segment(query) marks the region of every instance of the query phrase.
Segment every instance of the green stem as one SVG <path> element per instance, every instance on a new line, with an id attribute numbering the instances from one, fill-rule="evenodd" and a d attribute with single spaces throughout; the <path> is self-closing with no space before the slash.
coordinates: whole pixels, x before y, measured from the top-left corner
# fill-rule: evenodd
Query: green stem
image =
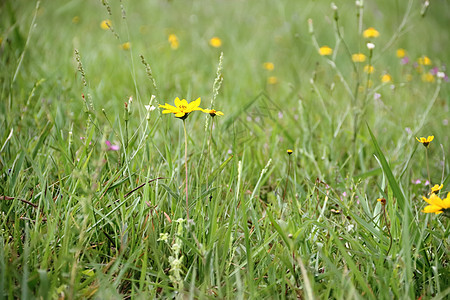
<path id="1" fill-rule="evenodd" d="M 290 156 L 289 154 L 289 158 L 288 167 L 287 176 L 285 185 L 282 200 L 283 198 L 283 204 L 285 200 L 285 198 L 287 188 L 287 186 L 289 179 L 290 170 L 291 166 L 291 161 Z"/>
<path id="2" fill-rule="evenodd" d="M 429 169 L 428 151 L 428 147 L 426 147 L 426 163 L 427 169 L 428 181 L 431 188 L 430 172 Z"/>
<path id="3" fill-rule="evenodd" d="M 187 158 L 187 136 L 186 125 L 185 120 L 183 120 L 183 124 L 185 140 L 185 180 L 186 184 L 185 187 L 186 203 L 187 221 L 189 221 L 189 213 L 188 194 L 188 177 Z"/>

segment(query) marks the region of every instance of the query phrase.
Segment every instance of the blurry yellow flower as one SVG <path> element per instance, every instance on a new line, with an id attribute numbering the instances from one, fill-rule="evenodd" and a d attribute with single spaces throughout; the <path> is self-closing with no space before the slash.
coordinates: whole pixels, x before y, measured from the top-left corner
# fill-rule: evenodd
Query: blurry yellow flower
<path id="1" fill-rule="evenodd" d="M 374 67 L 371 65 L 366 65 L 364 68 L 364 72 L 368 73 L 370 74 L 374 72 Z"/>
<path id="2" fill-rule="evenodd" d="M 379 32 L 375 29 L 372 27 L 369 28 L 365 30 L 364 29 L 363 36 L 366 38 L 375 38 L 379 36 Z"/>
<path id="3" fill-rule="evenodd" d="M 203 112 L 209 114 L 210 114 L 211 117 L 219 116 L 223 116 L 224 114 L 224 113 L 220 111 L 216 111 L 215 109 L 202 109 Z"/>
<path id="4" fill-rule="evenodd" d="M 323 46 L 319 48 L 319 54 L 323 56 L 326 56 L 331 55 L 333 51 L 332 48 L 331 48 L 327 46 Z"/>
<path id="5" fill-rule="evenodd" d="M 425 56 L 423 56 L 418 59 L 418 63 L 421 65 L 431 65 L 432 62 L 431 62 L 430 58 L 424 55 Z"/>
<path id="6" fill-rule="evenodd" d="M 435 193 L 439 191 L 443 188 L 443 184 L 440 185 L 436 184 L 431 188 L 431 193 Z"/>
<path id="7" fill-rule="evenodd" d="M 172 113 L 176 115 L 174 116 L 183 120 L 187 118 L 189 114 L 190 113 L 194 111 L 203 110 L 203 109 L 199 107 L 200 103 L 201 103 L 201 99 L 199 98 L 196 100 L 189 103 L 184 99 L 180 100 L 177 96 L 174 101 L 175 105 L 175 106 L 165 103 L 165 105 L 159 105 L 160 108 L 166 109 L 161 112 L 164 114 Z"/>
<path id="8" fill-rule="evenodd" d="M 406 50 L 401 48 L 399 48 L 398 50 L 397 48 L 396 54 L 398 58 L 402 58 L 406 56 Z"/>
<path id="9" fill-rule="evenodd" d="M 278 81 L 277 77 L 273 76 L 271 76 L 267 79 L 267 83 L 269 84 L 273 84 L 271 85 L 278 83 Z"/>
<path id="10" fill-rule="evenodd" d="M 179 42 L 178 37 L 174 34 L 170 34 L 168 38 L 168 40 L 172 49 L 176 50 L 179 46 Z"/>
<path id="11" fill-rule="evenodd" d="M 126 42 L 122 44 L 121 43 L 121 48 L 124 50 L 129 50 L 131 48 L 131 44 L 130 42 Z"/>
<path id="12" fill-rule="evenodd" d="M 221 47 L 222 43 L 221 39 L 217 37 L 214 37 L 210 39 L 209 43 L 211 46 L 216 48 Z"/>
<path id="13" fill-rule="evenodd" d="M 392 77 L 388 74 L 384 74 L 381 78 L 381 80 L 383 83 L 387 83 L 391 81 L 392 81 Z"/>
<path id="14" fill-rule="evenodd" d="M 366 56 L 364 54 L 360 53 L 355 53 L 357 54 L 353 54 L 352 57 L 353 62 L 364 62 L 366 60 Z"/>
<path id="15" fill-rule="evenodd" d="M 263 68 L 269 71 L 275 70 L 274 69 L 274 64 L 271 62 L 266 62 L 263 64 Z"/>
<path id="16" fill-rule="evenodd" d="M 293 152 L 293 150 L 289 149 L 287 151 L 288 156 L 289 154 L 290 156 Z"/>
<path id="17" fill-rule="evenodd" d="M 386 199 L 384 198 L 379 198 L 376 200 L 382 204 L 382 205 L 386 205 Z"/>
<path id="18" fill-rule="evenodd" d="M 80 20 L 79 16 L 74 16 L 72 19 L 72 23 L 77 24 L 78 24 Z"/>
<path id="19" fill-rule="evenodd" d="M 428 213 L 432 213 L 439 214 L 450 208 L 450 193 L 448 193 L 446 198 L 442 199 L 440 197 L 433 193 L 430 197 L 429 199 L 423 196 L 423 200 L 427 202 L 429 205 L 424 208 L 423 212 Z"/>
<path id="20" fill-rule="evenodd" d="M 406 77 L 406 81 L 410 82 L 410 80 L 411 82 L 413 78 L 411 74 L 407 74 Z"/>
<path id="21" fill-rule="evenodd" d="M 416 140 L 421 143 L 426 147 L 428 147 L 430 143 L 434 138 L 434 136 L 428 136 L 427 138 L 423 137 L 420 138 L 420 139 L 416 137 Z"/>
<path id="22" fill-rule="evenodd" d="M 434 75 L 428 72 L 429 73 L 426 73 L 422 74 L 421 78 L 423 82 L 434 82 L 435 80 L 435 79 Z"/>
<path id="23" fill-rule="evenodd" d="M 103 30 L 107 30 L 111 28 L 109 27 L 112 27 L 112 22 L 110 20 L 106 19 L 107 20 L 103 20 L 100 25 L 100 26 Z"/>

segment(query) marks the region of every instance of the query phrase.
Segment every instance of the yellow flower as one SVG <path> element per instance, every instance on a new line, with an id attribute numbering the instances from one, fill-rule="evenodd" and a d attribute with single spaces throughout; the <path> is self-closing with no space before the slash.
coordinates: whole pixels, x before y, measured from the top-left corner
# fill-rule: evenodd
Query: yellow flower
<path id="1" fill-rule="evenodd" d="M 425 56 L 423 56 L 418 59 L 418 63 L 421 65 L 431 65 L 432 62 L 431 62 L 430 58 L 424 55 Z"/>
<path id="2" fill-rule="evenodd" d="M 448 193 L 446 198 L 442 199 L 440 197 L 433 193 L 430 197 L 429 199 L 423 196 L 423 200 L 427 202 L 429 205 L 424 208 L 423 212 L 428 213 L 432 213 L 439 214 L 450 208 L 450 193 Z"/>
<path id="3" fill-rule="evenodd" d="M 174 116 L 183 120 L 187 118 L 189 114 L 190 113 L 194 111 L 203 110 L 203 109 L 199 107 L 200 103 L 201 103 L 201 99 L 199 98 L 196 100 L 189 103 L 184 99 L 180 100 L 178 97 L 174 99 L 175 106 L 165 103 L 165 105 L 159 105 L 160 108 L 166 109 L 161 112 L 164 114 L 172 113 L 176 115 Z"/>
<path id="4" fill-rule="evenodd" d="M 357 54 L 353 54 L 352 57 L 353 62 L 364 62 L 366 60 L 366 56 L 364 54 L 360 53 L 355 53 Z"/>
<path id="5" fill-rule="evenodd" d="M 435 80 L 435 79 L 434 75 L 428 72 L 429 73 L 426 73 L 422 74 L 421 78 L 423 82 L 434 82 Z"/>
<path id="6" fill-rule="evenodd" d="M 289 149 L 287 151 L 288 156 L 289 154 L 290 156 L 293 152 L 293 150 Z"/>
<path id="7" fill-rule="evenodd" d="M 364 68 L 364 72 L 368 73 L 370 74 L 374 72 L 374 67 L 371 65 L 366 65 Z"/>
<path id="8" fill-rule="evenodd" d="M 386 199 L 384 198 L 379 198 L 376 200 L 382 204 L 382 205 L 386 205 Z"/>
<path id="9" fill-rule="evenodd" d="M 406 50 L 401 48 L 399 48 L 398 50 L 397 48 L 396 54 L 398 58 L 402 58 L 406 56 Z"/>
<path id="10" fill-rule="evenodd" d="M 217 37 L 214 37 L 210 39 L 209 43 L 211 46 L 216 48 L 221 47 L 222 43 L 221 39 Z"/>
<path id="11" fill-rule="evenodd" d="M 100 25 L 100 26 L 103 30 L 107 30 L 111 28 L 109 27 L 112 27 L 112 22 L 110 20 L 106 19 L 107 20 L 103 20 Z"/>
<path id="12" fill-rule="evenodd" d="M 426 147 L 428 147 L 431 142 L 434 138 L 434 136 L 428 136 L 427 138 L 423 137 L 420 138 L 420 139 L 416 137 L 416 140 L 421 143 Z"/>
<path id="13" fill-rule="evenodd" d="M 74 16 L 72 19 L 72 23 L 77 24 L 78 24 L 80 20 L 79 16 Z"/>
<path id="14" fill-rule="evenodd" d="M 179 42 L 178 37 L 174 34 L 170 34 L 168 38 L 168 40 L 172 49 L 176 50 L 179 46 Z"/>
<path id="15" fill-rule="evenodd" d="M 369 28 L 365 30 L 364 29 L 363 36 L 366 38 L 375 38 L 379 36 L 379 32 L 375 29 L 372 27 Z"/>
<path id="16" fill-rule="evenodd" d="M 278 81 L 277 77 L 273 76 L 271 76 L 267 79 L 267 83 L 270 84 L 274 85 L 274 84 L 278 83 Z"/>
<path id="17" fill-rule="evenodd" d="M 385 74 L 381 77 L 381 81 L 384 83 L 388 83 L 388 82 L 392 81 L 392 77 L 388 74 L 387 73 Z"/>
<path id="18" fill-rule="evenodd" d="M 319 54 L 323 56 L 328 56 L 332 54 L 333 52 L 332 48 L 331 48 L 327 46 L 323 46 L 319 48 Z"/>
<path id="19" fill-rule="evenodd" d="M 215 109 L 202 109 L 203 112 L 209 114 L 210 114 L 211 117 L 219 116 L 223 116 L 224 114 L 224 113 L 220 111 L 216 111 Z"/>
<path id="20" fill-rule="evenodd" d="M 124 50 L 129 50 L 131 48 L 131 44 L 130 42 L 126 42 L 122 44 L 121 43 L 121 48 Z"/>
<path id="21" fill-rule="evenodd" d="M 266 62 L 263 64 L 263 68 L 269 71 L 273 71 L 274 69 L 274 64 L 271 62 Z"/>
<path id="22" fill-rule="evenodd" d="M 435 193 L 442 189 L 443 188 L 443 184 L 440 185 L 436 184 L 431 188 L 431 193 Z"/>

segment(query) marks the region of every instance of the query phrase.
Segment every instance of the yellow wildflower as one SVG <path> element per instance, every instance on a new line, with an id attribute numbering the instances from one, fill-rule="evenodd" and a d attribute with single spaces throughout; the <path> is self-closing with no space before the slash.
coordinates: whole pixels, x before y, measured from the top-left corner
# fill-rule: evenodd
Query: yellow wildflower
<path id="1" fill-rule="evenodd" d="M 381 77 L 381 81 L 384 83 L 388 83 L 388 82 L 392 81 L 392 77 L 388 74 L 387 73 L 385 74 Z"/>
<path id="2" fill-rule="evenodd" d="M 353 62 L 364 62 L 366 59 L 366 55 L 365 55 L 361 53 L 355 53 L 357 54 L 353 54 L 352 57 Z"/>
<path id="3" fill-rule="evenodd" d="M 431 63 L 432 63 L 430 58 L 424 55 L 425 56 L 423 56 L 418 59 L 418 63 L 421 65 L 431 65 Z"/>
<path id="4" fill-rule="evenodd" d="M 270 84 L 274 85 L 274 84 L 278 83 L 278 81 L 277 77 L 273 76 L 271 76 L 267 79 L 267 83 Z"/>
<path id="5" fill-rule="evenodd" d="M 263 68 L 269 71 L 273 71 L 274 69 L 274 64 L 271 62 L 267 62 L 263 63 Z"/>
<path id="6" fill-rule="evenodd" d="M 174 34 L 170 34 L 168 38 L 168 40 L 172 49 L 176 50 L 179 46 L 179 42 L 178 37 Z"/>
<path id="7" fill-rule="evenodd" d="M 100 26 L 103 30 L 107 30 L 111 28 L 109 27 L 112 27 L 112 22 L 108 19 L 104 20 L 103 20 L 100 25 Z"/>
<path id="8" fill-rule="evenodd" d="M 220 111 L 216 111 L 215 109 L 202 109 L 203 112 L 209 114 L 210 114 L 211 117 L 219 116 L 223 116 L 224 114 L 224 113 Z"/>
<path id="9" fill-rule="evenodd" d="M 290 156 L 293 152 L 293 150 L 289 149 L 287 151 L 288 156 L 289 154 Z"/>
<path id="10" fill-rule="evenodd" d="M 319 54 L 323 56 L 328 56 L 332 54 L 333 53 L 333 49 L 327 46 L 323 46 L 319 48 Z"/>
<path id="11" fill-rule="evenodd" d="M 131 48 L 131 44 L 130 42 L 126 42 L 122 44 L 121 43 L 121 48 L 124 50 L 129 50 Z"/>
<path id="12" fill-rule="evenodd" d="M 375 29 L 372 27 L 369 28 L 365 30 L 364 29 L 363 36 L 366 38 L 375 38 L 379 36 L 379 32 Z"/>
<path id="13" fill-rule="evenodd" d="M 423 212 L 428 213 L 432 213 L 439 214 L 450 208 L 450 193 L 448 193 L 446 198 L 442 199 L 438 196 L 436 194 L 432 193 L 429 199 L 423 196 L 423 200 L 427 202 L 429 205 L 424 208 Z"/>
<path id="14" fill-rule="evenodd" d="M 221 39 L 217 37 L 214 37 L 210 39 L 209 43 L 211 46 L 216 48 L 221 47 L 222 43 Z"/>
<path id="15" fill-rule="evenodd" d="M 435 193 L 439 191 L 443 188 L 443 184 L 440 185 L 436 184 L 431 188 L 431 193 Z"/>
<path id="16" fill-rule="evenodd" d="M 420 138 L 420 139 L 416 137 L 416 140 L 421 143 L 426 147 L 428 147 L 431 142 L 434 138 L 434 136 L 428 136 L 427 138 L 423 137 Z"/>
<path id="17" fill-rule="evenodd" d="M 435 80 L 435 79 L 434 75 L 428 72 L 429 73 L 426 73 L 422 74 L 421 78 L 423 82 L 434 82 Z"/>
<path id="18" fill-rule="evenodd" d="M 177 96 L 174 101 L 175 105 L 175 106 L 165 103 L 165 105 L 159 105 L 160 108 L 166 109 L 161 112 L 164 114 L 172 113 L 176 115 L 174 116 L 183 120 L 187 118 L 189 114 L 190 113 L 194 111 L 203 110 L 203 109 L 199 107 L 200 103 L 201 103 L 201 99 L 199 98 L 196 100 L 189 103 L 184 99 L 180 100 Z"/>
<path id="19" fill-rule="evenodd" d="M 364 68 L 364 72 L 368 73 L 370 74 L 374 72 L 374 67 L 371 65 L 366 65 Z"/>
<path id="20" fill-rule="evenodd" d="M 77 24 L 78 24 L 80 20 L 79 16 L 74 16 L 72 19 L 72 23 Z"/>
<path id="21" fill-rule="evenodd" d="M 399 48 L 398 50 L 397 48 L 396 54 L 398 58 L 402 58 L 406 56 L 406 50 L 401 48 Z"/>
<path id="22" fill-rule="evenodd" d="M 382 204 L 382 205 L 386 205 L 386 199 L 384 198 L 379 198 L 376 200 Z"/>

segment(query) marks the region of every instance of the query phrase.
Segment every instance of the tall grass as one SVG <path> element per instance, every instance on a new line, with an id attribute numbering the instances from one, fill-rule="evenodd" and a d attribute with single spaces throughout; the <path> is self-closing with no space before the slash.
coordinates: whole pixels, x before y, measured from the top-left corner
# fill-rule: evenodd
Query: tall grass
<path id="1" fill-rule="evenodd" d="M 449 58 L 446 26 L 450 10 L 445 0 L 427 5 L 414 1 L 337 1 L 332 5 L 326 1 L 155 1 L 46 2 L 8 1 L 0 4 L 1 113 L 0 118 L 0 292 L 1 298 L 104 298 L 219 298 L 384 299 L 446 299 L 450 293 L 448 217 L 423 213 L 423 195 L 428 197 L 431 185 L 444 184 L 439 196 L 445 198 L 449 189 L 449 84 L 444 75 Z M 202 97 L 202 107 L 223 111 L 226 115 L 213 117 L 192 111 L 184 131 L 179 120 L 150 107 L 172 102 L 177 97 L 193 100 Z M 428 148 L 424 148 L 414 137 L 435 135 Z M 376 38 L 363 38 L 363 31 L 372 26 L 381 34 Z M 325 44 L 334 50 L 330 56 L 322 56 L 317 52 Z M 354 53 L 365 53 L 366 61 L 359 64 L 351 59 Z M 220 37 L 222 45 L 216 48 L 209 44 L 211 37 Z M 395 54 L 398 47 L 406 50 L 409 62 Z M 375 67 L 374 73 L 363 72 L 367 62 Z M 173 33 L 180 43 L 175 46 L 167 38 Z M 99 24 L 106 19 L 111 21 L 103 30 Z M 389 73 L 390 81 L 381 79 Z M 376 199 L 386 198 L 385 205 Z"/>

